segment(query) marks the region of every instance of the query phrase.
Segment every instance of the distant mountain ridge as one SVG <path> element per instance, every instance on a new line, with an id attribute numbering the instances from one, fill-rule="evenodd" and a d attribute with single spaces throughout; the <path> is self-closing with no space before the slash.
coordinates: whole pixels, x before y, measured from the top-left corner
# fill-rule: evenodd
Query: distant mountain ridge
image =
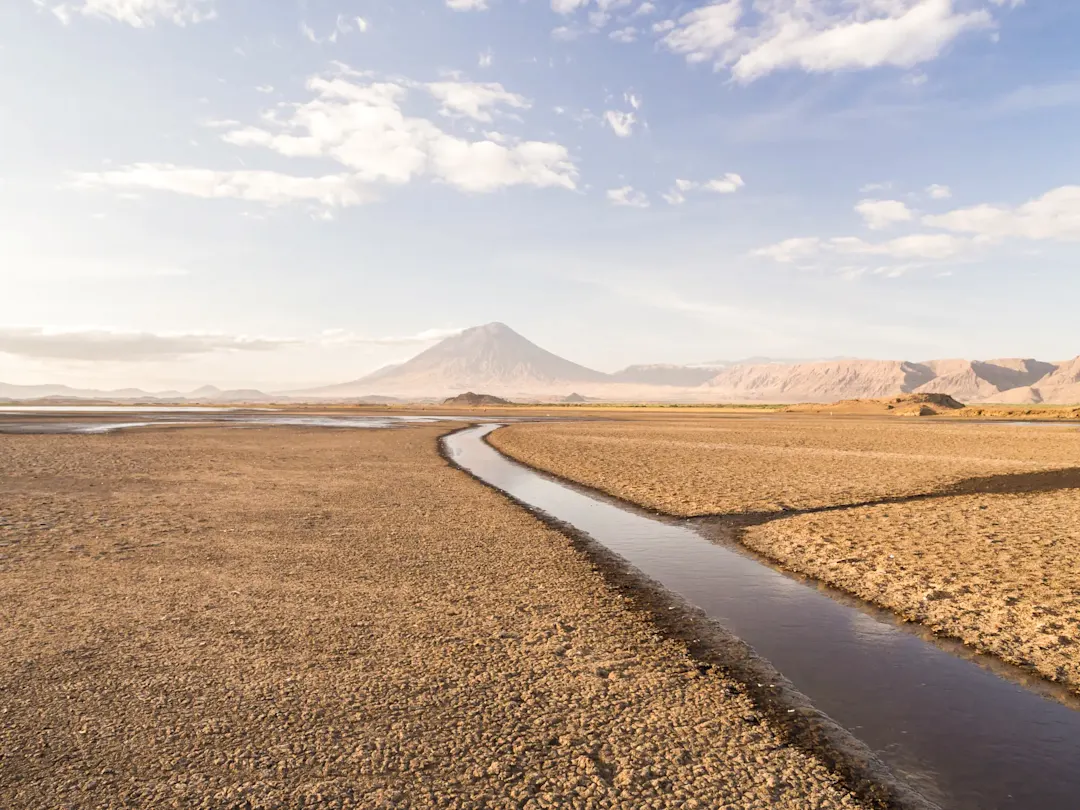
<path id="1" fill-rule="evenodd" d="M 29 400 L 45 397 L 88 398 L 122 401 L 193 402 L 289 402 L 326 400 L 362 403 L 437 400 L 472 391 L 503 398 L 535 401 L 593 401 L 824 403 L 855 399 L 875 399 L 910 394 L 946 394 L 964 403 L 1041 404 L 1080 404 L 1080 357 L 1058 364 L 1027 358 L 1011 358 L 988 360 L 945 359 L 920 361 L 839 358 L 811 361 L 757 359 L 753 362 L 718 363 L 714 366 L 656 364 L 631 366 L 609 375 L 563 358 L 534 344 L 504 324 L 492 323 L 461 331 L 402 363 L 387 366 L 351 382 L 273 395 L 254 390 L 224 391 L 209 385 L 186 394 L 172 391 L 154 394 L 136 389 L 97 391 L 59 385 L 27 386 L 0 384 L 0 399 Z"/>

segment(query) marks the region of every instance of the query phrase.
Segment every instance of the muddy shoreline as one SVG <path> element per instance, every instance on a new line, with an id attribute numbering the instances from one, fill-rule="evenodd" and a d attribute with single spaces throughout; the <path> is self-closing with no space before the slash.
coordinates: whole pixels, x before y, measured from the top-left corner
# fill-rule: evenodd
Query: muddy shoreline
<path id="1" fill-rule="evenodd" d="M 687 601 L 650 578 L 587 535 L 487 483 L 455 463 L 447 451 L 442 438 L 469 429 L 472 425 L 446 433 L 439 441 L 439 452 L 448 465 L 490 488 L 568 538 L 574 549 L 588 561 L 610 587 L 625 598 L 630 608 L 646 615 L 661 634 L 683 644 L 703 674 L 714 668 L 738 682 L 764 717 L 784 734 L 786 742 L 821 761 L 841 778 L 844 786 L 863 803 L 878 810 L 941 810 L 898 778 L 860 740 L 820 711 L 767 661 L 755 653 L 752 648 Z M 681 523 L 678 519 L 593 490 L 522 463 L 532 471 L 595 497 L 597 493 L 630 509 Z"/>

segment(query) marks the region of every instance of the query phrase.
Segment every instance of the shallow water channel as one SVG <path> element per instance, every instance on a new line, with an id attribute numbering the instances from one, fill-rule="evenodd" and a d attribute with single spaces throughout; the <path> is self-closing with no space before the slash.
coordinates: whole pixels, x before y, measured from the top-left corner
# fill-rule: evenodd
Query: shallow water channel
<path id="1" fill-rule="evenodd" d="M 483 440 L 500 425 L 483 425 L 448 435 L 443 441 L 454 462 L 488 484 L 592 537 L 654 580 L 699 607 L 767 659 L 817 707 L 867 745 L 895 773 L 931 801 L 951 810 L 1077 810 L 1080 806 L 1080 715 L 1075 702 L 1056 700 L 992 672 L 992 659 L 966 653 L 958 655 L 878 612 L 833 598 L 828 592 L 780 572 L 741 552 L 709 541 L 688 525 L 656 519 L 544 476 L 506 458 Z"/>
<path id="2" fill-rule="evenodd" d="M 144 427 L 250 426 L 255 427 L 279 426 L 378 429 L 391 428 L 416 423 L 432 423 L 442 421 L 462 421 L 453 417 L 386 414 L 371 415 L 289 413 L 272 409 L 256 409 L 192 406 L 188 407 L 31 406 L 23 407 L 0 406 L 0 433 L 25 433 L 98 434 Z"/>

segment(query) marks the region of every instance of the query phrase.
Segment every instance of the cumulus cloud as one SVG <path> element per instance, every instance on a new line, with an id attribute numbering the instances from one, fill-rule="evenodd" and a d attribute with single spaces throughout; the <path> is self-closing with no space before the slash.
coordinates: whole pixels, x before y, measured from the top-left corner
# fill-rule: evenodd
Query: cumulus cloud
<path id="1" fill-rule="evenodd" d="M 295 176 L 276 172 L 248 170 L 226 171 L 186 167 L 162 163 L 139 163 L 108 171 L 79 173 L 75 177 L 75 185 L 82 188 L 109 187 L 121 189 L 145 189 L 168 192 L 207 199 L 233 198 L 275 206 L 296 202 L 309 202 L 332 208 L 353 206 L 376 200 L 376 191 L 357 177 L 345 174 L 314 177 Z"/>
<path id="2" fill-rule="evenodd" d="M 117 21 L 139 28 L 151 27 L 161 22 L 184 26 L 214 19 L 217 15 L 214 0 L 81 0 L 81 2 L 59 4 L 52 8 L 53 13 L 66 25 L 71 21 L 74 14 Z"/>
<path id="3" fill-rule="evenodd" d="M 909 222 L 914 218 L 914 214 L 906 204 L 900 201 L 892 200 L 877 200 L 867 199 L 859 202 L 855 207 L 856 212 L 863 218 L 867 227 L 873 230 L 882 230 L 899 223 Z"/>
<path id="4" fill-rule="evenodd" d="M 707 181 L 701 185 L 702 190 L 725 194 L 735 193 L 739 189 L 745 186 L 745 182 L 739 174 L 733 173 L 728 173 L 722 177 Z"/>
<path id="5" fill-rule="evenodd" d="M 937 200 L 952 198 L 952 192 L 950 188 L 944 185 L 933 184 L 927 187 L 926 192 L 931 198 Z"/>
<path id="6" fill-rule="evenodd" d="M 604 120 L 616 135 L 621 138 L 631 137 L 637 119 L 633 112 L 625 112 L 610 110 L 604 112 Z"/>
<path id="7" fill-rule="evenodd" d="M 51 331 L 40 328 L 0 328 L 0 352 L 28 358 L 85 361 L 107 361 L 130 362 L 177 359 L 182 357 L 221 351 L 272 351 L 298 342 L 290 339 L 253 338 L 218 334 L 159 334 L 97 330 L 75 331 Z"/>
<path id="8" fill-rule="evenodd" d="M 482 122 L 491 122 L 493 118 L 492 112 L 503 106 L 519 109 L 528 109 L 532 103 L 523 96 L 508 91 L 499 83 L 484 83 L 453 81 L 429 83 L 426 87 L 433 97 L 441 103 L 441 114 L 453 117 L 463 116 Z"/>
<path id="9" fill-rule="evenodd" d="M 487 0 L 446 0 L 446 6 L 455 11 L 480 11 L 488 9 Z"/>
<path id="10" fill-rule="evenodd" d="M 1033 240 L 1046 240 L 1066 242 L 1080 241 L 1080 186 L 1062 186 L 1017 207 L 998 206 L 987 204 L 955 210 L 945 214 L 922 217 L 922 222 L 927 225 L 959 233 L 973 234 L 984 240 L 993 241 L 1011 237 Z"/>
<path id="11" fill-rule="evenodd" d="M 361 181 L 401 184 L 426 175 L 466 191 L 483 192 L 518 185 L 575 189 L 577 170 L 566 147 L 554 142 L 522 141 L 508 145 L 486 140 L 471 141 L 445 132 L 428 119 L 407 115 L 401 107 L 414 83 L 372 81 L 367 77 L 343 69 L 338 75 L 312 77 L 307 84 L 314 99 L 288 107 L 288 114 L 282 117 L 275 109 L 265 114 L 266 125 L 238 129 L 224 134 L 224 140 L 238 146 L 263 147 L 289 157 L 328 157 L 347 167 Z"/>
<path id="12" fill-rule="evenodd" d="M 608 36 L 613 40 L 622 44 L 630 44 L 636 41 L 638 33 L 637 29 L 632 26 L 628 26 L 623 28 L 612 31 Z"/>
<path id="13" fill-rule="evenodd" d="M 639 208 L 648 208 L 650 204 L 647 197 L 644 193 L 634 189 L 632 186 L 628 185 L 624 187 L 608 190 L 606 194 L 608 200 L 614 205 L 619 206 Z"/>
<path id="14" fill-rule="evenodd" d="M 691 63 L 712 63 L 717 70 L 728 69 L 737 81 L 749 82 L 781 69 L 800 69 L 807 72 L 830 72 L 886 66 L 910 68 L 938 57 L 951 43 L 966 32 L 993 27 L 995 20 L 987 7 L 960 12 L 952 0 L 761 0 L 753 4 L 755 14 L 748 19 L 743 0 L 720 0 L 687 13 L 654 29 L 664 33 L 661 42 L 670 51 L 684 56 Z"/>
<path id="15" fill-rule="evenodd" d="M 487 192 L 518 185 L 575 189 L 578 171 L 566 147 L 558 143 L 510 138 L 470 140 L 447 133 L 429 119 L 407 115 L 401 106 L 411 91 L 421 87 L 441 99 L 447 111 L 487 121 L 493 108 L 500 104 L 519 108 L 527 102 L 495 85 L 468 85 L 461 83 L 422 84 L 405 80 L 381 82 L 339 66 L 338 73 L 310 78 L 307 87 L 314 97 L 306 102 L 278 105 L 265 113 L 259 125 L 226 128 L 221 137 L 233 146 L 266 149 L 290 158 L 329 158 L 344 167 L 340 173 L 318 177 L 301 177 L 266 171 L 219 171 L 162 164 L 142 163 L 102 172 L 82 173 L 75 178 L 78 185 L 91 187 L 144 188 L 208 198 L 231 197 L 273 205 L 304 200 L 332 209 L 361 204 L 376 199 L 379 185 L 400 185 L 425 177 L 471 192 Z"/>

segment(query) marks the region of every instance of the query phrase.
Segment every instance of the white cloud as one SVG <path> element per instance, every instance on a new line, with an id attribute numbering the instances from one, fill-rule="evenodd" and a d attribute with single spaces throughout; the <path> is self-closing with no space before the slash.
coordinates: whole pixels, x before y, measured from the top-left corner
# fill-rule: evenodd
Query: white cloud
<path id="1" fill-rule="evenodd" d="M 560 26 L 553 29 L 551 33 L 552 38 L 557 40 L 566 42 L 571 41 L 579 37 L 581 33 L 580 30 L 567 26 Z"/>
<path id="2" fill-rule="evenodd" d="M 1062 186 L 1015 208 L 985 204 L 952 211 L 943 215 L 925 216 L 922 221 L 927 225 L 955 232 L 973 234 L 990 242 L 1010 237 L 1034 240 L 1047 240 L 1069 242 L 1080 241 L 1080 186 Z"/>
<path id="3" fill-rule="evenodd" d="M 483 68 L 488 68 L 492 66 L 493 62 L 493 53 L 489 48 L 488 50 L 480 53 L 478 57 L 478 67 Z"/>
<path id="4" fill-rule="evenodd" d="M 945 234 L 914 234 L 877 243 L 868 242 L 858 237 L 838 237 L 826 240 L 818 237 L 788 239 L 776 244 L 753 251 L 751 255 L 770 259 L 783 263 L 798 263 L 827 254 L 846 256 L 872 256 L 907 261 L 940 261 L 958 257 L 971 248 L 971 241 Z"/>
<path id="5" fill-rule="evenodd" d="M 737 81 L 749 82 L 781 69 L 799 69 L 809 72 L 830 72 L 886 66 L 910 68 L 938 57 L 958 37 L 968 31 L 993 27 L 994 19 L 985 7 L 966 12 L 956 11 L 952 0 L 763 0 L 754 4 L 757 14 L 751 23 L 743 25 L 745 8 L 741 0 L 724 0 L 693 10 L 679 19 L 661 40 L 665 47 L 693 63 L 712 62 L 717 69 L 729 69 Z"/>
<path id="6" fill-rule="evenodd" d="M 728 173 L 722 177 L 705 182 L 702 186 L 703 190 L 726 194 L 733 193 L 745 186 L 745 182 L 740 175 L 733 173 Z"/>
<path id="7" fill-rule="evenodd" d="M 274 92 L 274 87 L 271 85 L 259 85 L 261 86 L 256 86 L 255 90 L 260 93 L 265 94 L 270 94 Z"/>
<path id="8" fill-rule="evenodd" d="M 855 207 L 856 212 L 863 218 L 867 227 L 873 230 L 880 230 L 888 228 L 895 224 L 912 221 L 914 214 L 906 204 L 900 201 L 892 200 L 873 200 L 867 199 L 859 202 Z"/>
<path id="9" fill-rule="evenodd" d="M 0 328 L 0 353 L 35 359 L 52 359 L 94 362 L 100 361 L 135 362 L 154 360 L 168 360 L 220 351 L 272 351 L 297 342 L 289 339 L 252 338 L 218 334 L 164 334 L 119 332 L 106 330 L 54 331 L 31 327 Z"/>
<path id="10" fill-rule="evenodd" d="M 182 26 L 211 20 L 217 17 L 214 0 L 81 0 L 81 2 L 60 4 L 51 10 L 65 25 L 71 21 L 73 13 L 118 21 L 139 28 L 152 27 L 160 21 Z"/>
<path id="11" fill-rule="evenodd" d="M 482 11 L 488 9 L 487 0 L 446 0 L 446 6 L 455 11 Z"/>
<path id="12" fill-rule="evenodd" d="M 447 81 L 426 84 L 426 87 L 433 97 L 441 103 L 441 114 L 453 117 L 463 116 L 482 122 L 489 122 L 493 120 L 492 112 L 502 105 L 518 109 L 528 109 L 532 103 L 522 96 L 508 91 L 499 83 L 482 83 Z"/>
<path id="13" fill-rule="evenodd" d="M 950 188 L 944 185 L 933 184 L 927 187 L 926 192 L 931 198 L 937 200 L 948 199 L 952 197 L 952 192 Z"/>
<path id="14" fill-rule="evenodd" d="M 869 243 L 857 237 L 844 237 L 831 239 L 829 245 L 839 253 L 856 255 L 879 256 L 905 260 L 944 260 L 957 257 L 970 248 L 970 241 L 944 234 L 913 234 L 878 243 Z"/>
<path id="15" fill-rule="evenodd" d="M 268 171 L 241 170 L 237 171 L 223 171 L 175 166 L 171 164 L 138 163 L 115 170 L 79 173 L 75 179 L 75 186 L 83 188 L 151 189 L 207 199 L 233 198 L 275 206 L 296 202 L 312 202 L 328 207 L 345 207 L 359 205 L 376 199 L 375 191 L 358 178 L 347 175 L 329 175 L 318 177 L 303 177 Z"/>
<path id="16" fill-rule="evenodd" d="M 627 27 L 610 32 L 609 37 L 616 42 L 623 44 L 630 44 L 636 41 L 638 33 L 637 29 L 632 26 Z"/>
<path id="17" fill-rule="evenodd" d="M 823 242 L 819 237 L 808 237 L 804 238 L 791 238 L 775 244 L 762 248 L 753 251 L 751 255 L 770 259 L 783 263 L 795 263 L 812 257 L 818 254 L 821 250 Z"/>
<path id="18" fill-rule="evenodd" d="M 623 138 L 630 137 L 637 119 L 633 112 L 625 112 L 609 110 L 604 112 L 604 120 L 618 137 Z"/>
<path id="19" fill-rule="evenodd" d="M 570 14 L 578 9 L 588 5 L 589 0 L 552 0 L 551 5 L 552 10 L 559 14 L 565 15 Z"/>
<path id="20" fill-rule="evenodd" d="M 432 87 L 405 80 L 394 82 L 376 81 L 340 66 L 336 74 L 312 77 L 307 86 L 315 97 L 310 101 L 274 108 L 263 115 L 264 124 L 227 131 L 223 139 L 236 146 L 267 148 L 288 157 L 327 157 L 345 166 L 359 182 L 402 184 L 425 175 L 467 191 L 484 192 L 517 185 L 574 189 L 578 173 L 566 147 L 554 142 L 520 141 L 508 146 L 488 140 L 470 141 L 448 133 L 428 119 L 407 115 L 401 107 L 412 87 Z M 502 90 L 484 95 L 444 94 L 447 107 L 483 120 L 492 104 L 476 101 L 494 96 L 505 103 Z"/>
<path id="21" fill-rule="evenodd" d="M 602 28 L 607 24 L 611 17 L 606 11 L 599 10 L 589 12 L 588 16 L 588 20 L 591 30 L 596 31 Z"/>
<path id="22" fill-rule="evenodd" d="M 435 328 L 422 331 L 413 335 L 380 337 L 371 337 L 339 329 L 326 330 L 322 332 L 318 342 L 323 345 L 337 346 L 342 345 L 402 345 L 430 343 L 460 334 L 463 328 Z"/>
<path id="23" fill-rule="evenodd" d="M 664 20 L 653 24 L 650 29 L 655 33 L 665 33 L 675 28 L 678 24 L 673 20 Z"/>
<path id="24" fill-rule="evenodd" d="M 303 21 L 300 26 L 300 30 L 305 39 L 315 44 L 331 43 L 336 44 L 341 37 L 355 32 L 364 33 L 368 30 L 369 24 L 363 17 L 349 17 L 343 14 L 338 14 L 333 28 L 325 38 L 320 38 L 311 26 Z"/>
<path id="25" fill-rule="evenodd" d="M 739 36 L 737 25 L 743 13 L 742 0 L 726 0 L 698 8 L 684 15 L 677 21 L 668 21 L 654 25 L 654 32 L 666 28 L 668 32 L 661 42 L 672 52 L 683 55 L 692 63 L 703 62 L 715 59 L 722 60 L 729 47 Z"/>
<path id="26" fill-rule="evenodd" d="M 675 205 L 683 204 L 686 200 L 685 194 L 690 191 L 699 190 L 725 194 L 734 193 L 745 186 L 745 182 L 739 174 L 733 173 L 728 173 L 720 177 L 702 182 L 694 181 L 680 178 L 675 180 L 673 187 L 669 192 L 661 195 L 664 200 L 670 204 Z"/>
<path id="27" fill-rule="evenodd" d="M 632 109 L 637 110 L 641 108 L 643 102 L 641 97 L 631 92 L 624 93 L 624 100 L 630 105 Z"/>
<path id="28" fill-rule="evenodd" d="M 646 2 L 641 3 L 632 16 L 643 16 L 653 14 L 657 11 L 655 4 L 646 0 Z"/>
<path id="29" fill-rule="evenodd" d="M 620 188 L 608 190 L 606 194 L 607 198 L 613 205 L 638 208 L 648 208 L 650 204 L 646 195 L 642 192 L 636 190 L 632 187 L 628 185 Z"/>

